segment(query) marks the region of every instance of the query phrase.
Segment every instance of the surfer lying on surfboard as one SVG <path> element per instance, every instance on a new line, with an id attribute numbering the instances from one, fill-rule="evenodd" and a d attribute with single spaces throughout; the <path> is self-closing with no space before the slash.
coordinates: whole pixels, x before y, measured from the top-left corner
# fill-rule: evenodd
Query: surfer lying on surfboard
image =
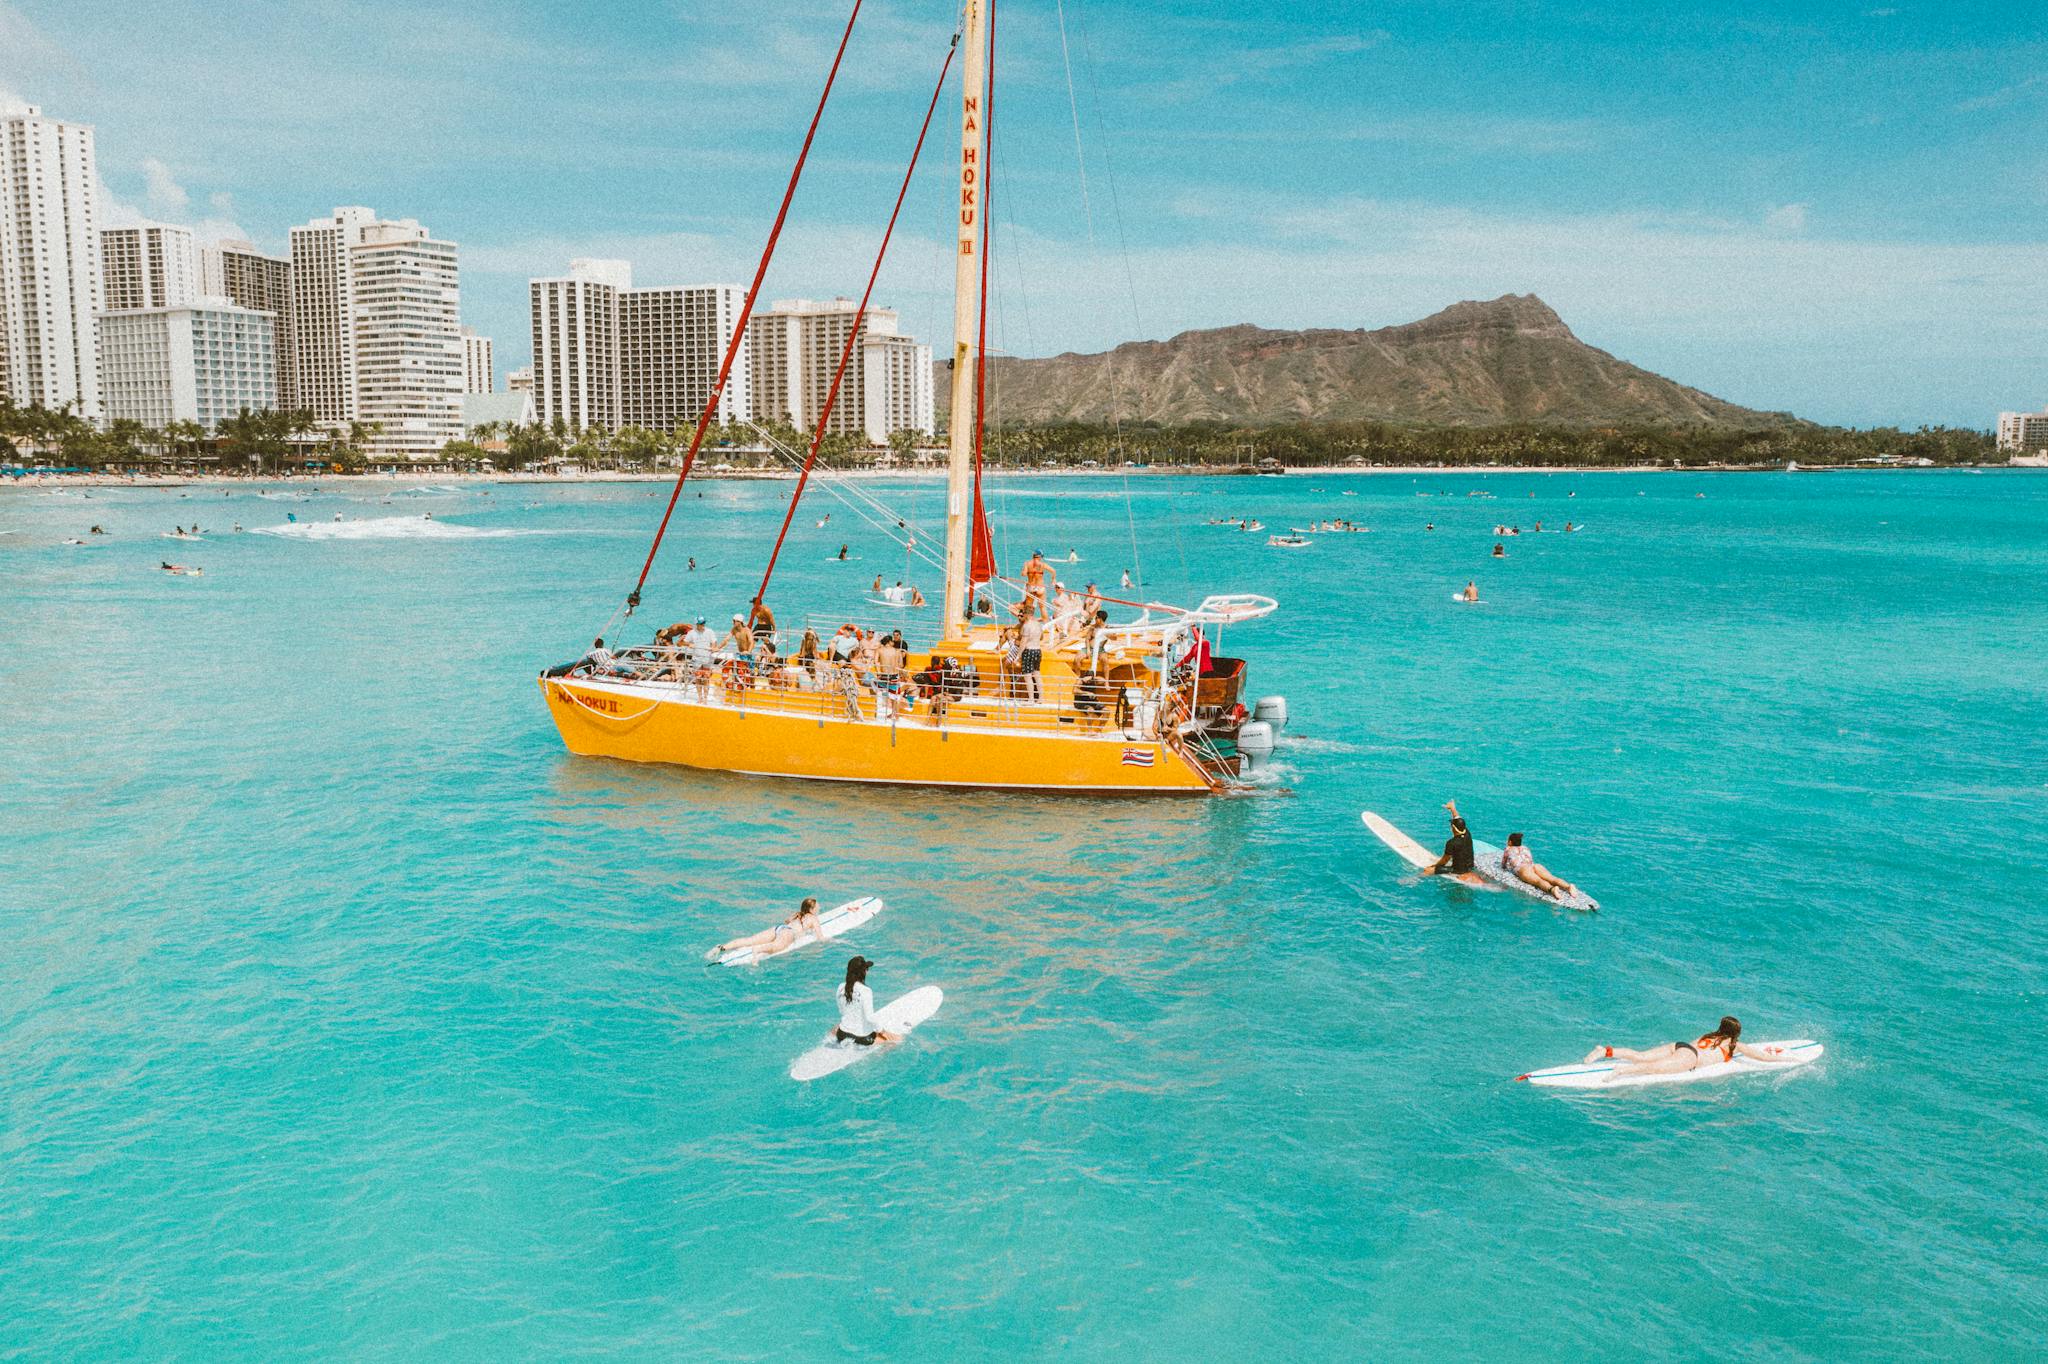
<path id="1" fill-rule="evenodd" d="M 845 981 L 837 996 L 840 1009 L 840 1021 L 833 1034 L 834 1040 L 864 1046 L 897 1041 L 898 1035 L 881 1029 L 875 1022 L 872 991 L 865 982 L 868 969 L 874 964 L 863 956 L 856 955 L 847 962 Z"/>
<path id="2" fill-rule="evenodd" d="M 751 947 L 757 960 L 775 955 L 790 949 L 800 937 L 809 934 L 814 940 L 823 938 L 817 910 L 818 902 L 815 897 L 805 897 L 798 910 L 781 923 L 765 930 L 720 944 L 707 952 L 707 960 L 716 960 L 726 953 Z"/>
<path id="3" fill-rule="evenodd" d="M 1577 894 L 1577 887 L 1555 876 L 1533 859 L 1533 855 L 1525 845 L 1520 831 L 1509 834 L 1506 848 L 1502 850 L 1501 865 L 1524 883 L 1560 899 Z"/>
<path id="4" fill-rule="evenodd" d="M 1614 1059 L 1631 1063 L 1614 1071 L 1611 1078 L 1617 1080 L 1633 1076 L 1684 1072 L 1719 1062 L 1732 1062 L 1738 1054 L 1760 1063 L 1786 1062 L 1795 1058 L 1789 1053 L 1774 1053 L 1743 1044 L 1739 1040 L 1742 1028 L 1740 1021 L 1732 1016 L 1724 1016 L 1715 1030 L 1702 1035 L 1692 1042 L 1669 1042 L 1640 1051 L 1627 1048 L 1601 1045 L 1589 1052 L 1582 1064 L 1589 1064 L 1602 1059 Z"/>

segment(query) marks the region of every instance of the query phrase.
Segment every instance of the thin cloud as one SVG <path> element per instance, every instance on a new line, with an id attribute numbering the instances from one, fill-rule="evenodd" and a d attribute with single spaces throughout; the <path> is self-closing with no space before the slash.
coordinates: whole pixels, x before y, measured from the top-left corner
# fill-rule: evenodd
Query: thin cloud
<path id="1" fill-rule="evenodd" d="M 2008 107 L 2044 94 L 2048 94 L 2048 76 L 2036 75 L 1980 96 L 1958 103 L 1955 107 L 1956 112 L 1978 112 Z"/>
<path id="2" fill-rule="evenodd" d="M 1333 59 L 1358 55 L 1379 46 L 1392 36 L 1384 30 L 1374 30 L 1362 33 L 1336 35 L 1264 47 L 1248 47 L 1232 52 L 1227 63 L 1181 78 L 1151 85 L 1149 92 L 1160 98 L 1177 101 L 1201 97 L 1220 89 L 1249 82 L 1258 83 L 1287 71 L 1316 66 Z"/>

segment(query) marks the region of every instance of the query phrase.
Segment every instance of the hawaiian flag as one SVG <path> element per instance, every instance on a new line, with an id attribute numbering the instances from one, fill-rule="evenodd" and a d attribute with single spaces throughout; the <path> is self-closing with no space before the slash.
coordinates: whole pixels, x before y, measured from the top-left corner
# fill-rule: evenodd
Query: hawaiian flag
<path id="1" fill-rule="evenodd" d="M 1126 747 L 1122 749 L 1121 764 L 1137 767 L 1152 767 L 1156 757 L 1155 751 L 1148 748 Z"/>

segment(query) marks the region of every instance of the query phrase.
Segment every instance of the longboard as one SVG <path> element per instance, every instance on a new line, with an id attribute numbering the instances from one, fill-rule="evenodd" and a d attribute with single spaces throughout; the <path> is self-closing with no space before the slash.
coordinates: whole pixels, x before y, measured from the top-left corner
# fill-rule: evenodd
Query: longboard
<path id="1" fill-rule="evenodd" d="M 1479 875 L 1496 886 L 1524 894 L 1551 904 L 1582 911 L 1598 911 L 1599 903 L 1579 888 L 1572 896 L 1557 897 L 1523 881 L 1502 864 L 1502 849 L 1485 842 L 1474 839 L 1474 863 Z"/>
<path id="2" fill-rule="evenodd" d="M 819 913 L 819 933 L 807 932 L 797 935 L 790 947 L 762 958 L 755 947 L 743 947 L 727 952 L 718 958 L 718 964 L 729 967 L 752 964 L 786 954 L 795 948 L 834 938 L 870 920 L 885 907 L 884 900 L 868 895 Z"/>
<path id="3" fill-rule="evenodd" d="M 1366 811 L 1361 814 L 1362 823 L 1411 866 L 1419 870 L 1427 870 L 1439 860 L 1438 855 L 1430 853 L 1397 828 L 1374 812 Z M 1462 874 L 1445 872 L 1444 877 L 1475 887 L 1490 888 L 1485 880 L 1475 873 Z"/>
<path id="4" fill-rule="evenodd" d="M 792 1080 L 807 1082 L 836 1072 L 854 1064 L 877 1052 L 889 1049 L 887 1044 L 861 1045 L 833 1040 L 828 1040 L 797 1057 L 789 1071 Z M 875 1012 L 874 1020 L 883 1030 L 900 1034 L 907 1033 L 937 1013 L 943 1000 L 943 992 L 938 986 L 923 986 L 896 999 Z"/>
<path id="5" fill-rule="evenodd" d="M 1615 1072 L 1632 1064 L 1626 1061 L 1605 1059 L 1589 1063 L 1551 1068 L 1516 1076 L 1517 1080 L 1540 1086 L 1585 1089 L 1617 1089 L 1721 1079 L 1743 1074 L 1772 1073 L 1797 1069 L 1824 1055 L 1824 1046 L 1817 1041 L 1803 1039 L 1750 1044 L 1765 1052 L 1788 1054 L 1789 1060 L 1761 1063 L 1738 1054 L 1732 1062 L 1724 1061 L 1702 1065 L 1692 1070 L 1669 1073 L 1656 1073 L 1615 1078 Z"/>

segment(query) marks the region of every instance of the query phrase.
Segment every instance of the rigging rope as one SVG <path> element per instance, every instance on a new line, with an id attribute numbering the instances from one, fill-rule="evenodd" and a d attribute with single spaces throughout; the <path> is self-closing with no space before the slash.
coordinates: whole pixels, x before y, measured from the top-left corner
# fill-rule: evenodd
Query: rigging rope
<path id="1" fill-rule="evenodd" d="M 957 32 L 949 46 L 890 216 L 875 257 L 867 285 L 846 338 L 807 453 L 780 530 L 751 605 L 761 607 L 787 535 L 808 483 L 854 349 L 861 339 L 865 315 L 914 174 L 941 94 L 958 48 Z"/>
<path id="2" fill-rule="evenodd" d="M 864 0 L 855 0 L 770 233 L 714 383 L 699 418 L 673 490 L 635 586 L 625 602 L 628 616 L 639 603 L 640 596 L 708 427 L 728 379 L 780 235 Z"/>

